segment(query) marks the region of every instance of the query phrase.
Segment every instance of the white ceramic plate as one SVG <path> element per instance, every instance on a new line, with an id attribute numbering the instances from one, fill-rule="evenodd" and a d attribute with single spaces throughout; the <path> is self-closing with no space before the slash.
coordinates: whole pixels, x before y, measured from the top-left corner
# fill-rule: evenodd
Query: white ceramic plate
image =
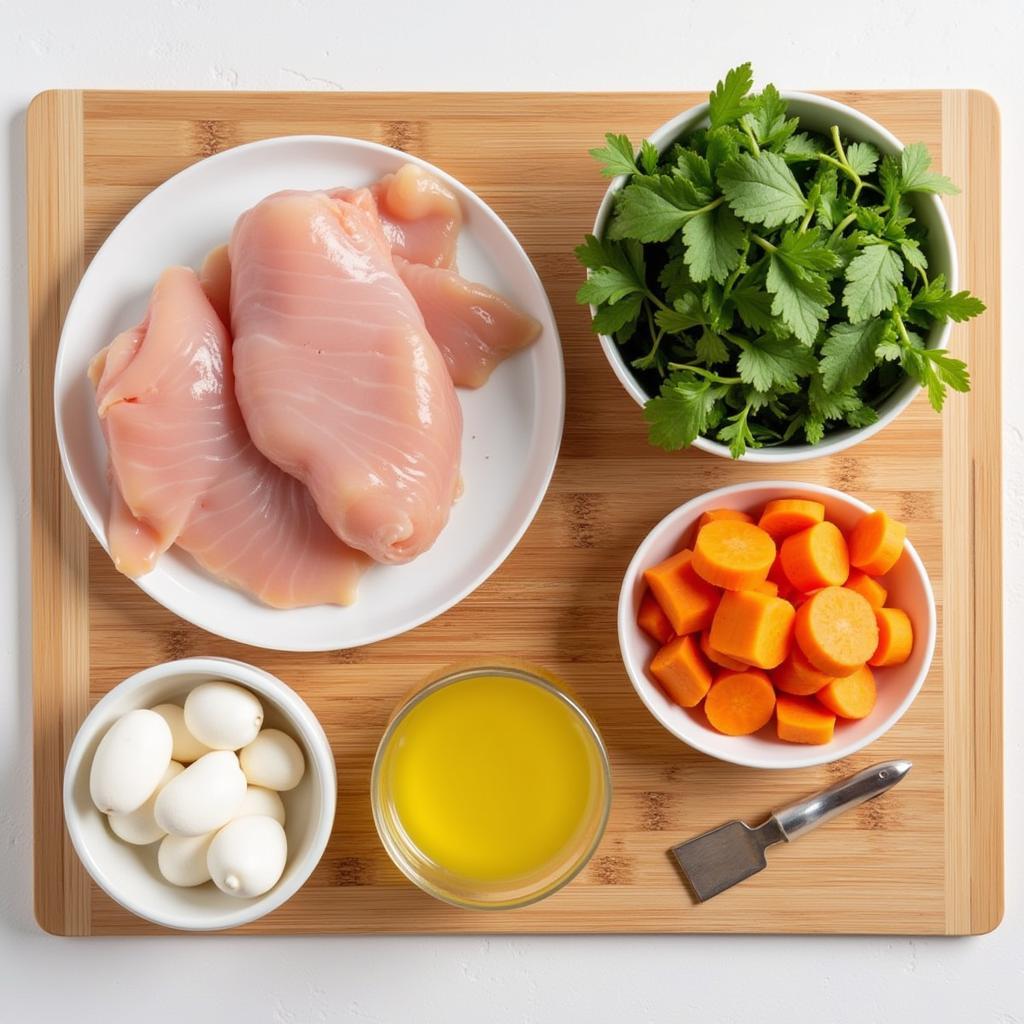
<path id="1" fill-rule="evenodd" d="M 155 189 L 124 218 L 100 249 L 84 275 L 65 321 L 55 372 L 55 418 L 62 463 L 74 497 L 95 536 L 105 548 L 108 495 L 106 453 L 86 372 L 89 360 L 120 331 L 140 321 L 157 275 L 169 264 L 199 265 L 209 248 L 226 241 L 237 216 L 269 193 L 288 188 L 308 189 L 365 184 L 411 160 L 445 179 L 461 199 L 465 220 L 457 255 L 462 274 L 492 287 L 537 317 L 544 329 L 537 343 L 498 366 L 488 383 L 476 391 L 459 390 L 464 416 L 462 467 L 465 490 L 433 549 L 405 566 L 374 566 L 363 578 L 357 603 L 349 608 L 325 606 L 283 611 L 271 609 L 208 576 L 185 554 L 172 548 L 138 584 L 147 594 L 178 615 L 223 637 L 265 648 L 302 651 L 350 648 L 402 633 L 437 616 L 472 592 L 503 562 L 531 522 L 544 495 L 557 457 L 564 417 L 564 372 L 559 338 L 551 308 L 538 275 L 513 234 L 479 197 L 447 174 L 415 157 L 366 141 L 324 136 L 298 136 L 270 139 L 232 149 L 191 166 Z"/>

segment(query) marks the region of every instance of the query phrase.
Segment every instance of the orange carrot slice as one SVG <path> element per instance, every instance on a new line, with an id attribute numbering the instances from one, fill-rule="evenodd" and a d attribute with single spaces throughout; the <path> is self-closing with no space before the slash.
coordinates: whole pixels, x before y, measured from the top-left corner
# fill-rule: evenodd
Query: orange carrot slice
<path id="1" fill-rule="evenodd" d="M 684 549 L 663 562 L 647 570 L 644 575 L 650 589 L 668 618 L 676 635 L 683 635 L 705 629 L 710 625 L 719 600 L 720 592 L 696 574 L 692 565 L 693 551 Z"/>
<path id="2" fill-rule="evenodd" d="M 642 597 L 637 616 L 638 626 L 661 645 L 669 643 L 676 635 L 668 618 L 658 602 L 651 592 L 647 590 Z"/>
<path id="3" fill-rule="evenodd" d="M 795 612 L 791 604 L 783 599 L 754 591 L 725 591 L 711 625 L 708 642 L 716 650 L 731 658 L 762 669 L 773 669 L 784 660 L 791 646 Z"/>
<path id="4" fill-rule="evenodd" d="M 767 594 L 774 597 L 779 595 L 779 585 L 775 582 L 767 579 L 751 588 L 756 591 Z"/>
<path id="5" fill-rule="evenodd" d="M 838 527 L 830 521 L 825 521 L 787 537 L 782 543 L 780 554 L 783 569 L 787 578 L 795 589 L 806 592 L 829 586 L 840 586 L 845 583 L 849 574 L 849 558 L 846 541 Z"/>
<path id="6" fill-rule="evenodd" d="M 850 561 L 853 566 L 872 576 L 884 575 L 895 565 L 902 553 L 906 536 L 906 526 L 902 523 L 892 519 L 884 511 L 875 511 L 863 517 L 852 530 L 849 540 Z"/>
<path id="7" fill-rule="evenodd" d="M 709 641 L 709 631 L 705 630 L 701 632 L 699 641 L 700 647 L 706 658 L 717 666 L 734 671 L 741 671 L 750 667 L 745 663 L 729 657 L 713 648 Z"/>
<path id="8" fill-rule="evenodd" d="M 883 608 L 874 610 L 878 629 L 878 643 L 875 651 L 869 660 L 869 664 L 878 667 L 902 664 L 910 657 L 914 643 L 914 634 L 911 620 L 905 611 L 895 608 Z"/>
<path id="9" fill-rule="evenodd" d="M 887 597 L 887 591 L 878 580 L 857 569 L 852 569 L 845 584 L 847 588 L 855 591 L 863 596 L 873 608 L 878 609 L 884 607 Z"/>
<path id="10" fill-rule="evenodd" d="M 785 574 L 781 559 L 781 555 L 777 554 L 776 558 L 768 573 L 767 580 L 776 583 L 778 590 L 778 596 L 786 598 L 796 590 Z"/>
<path id="11" fill-rule="evenodd" d="M 748 735 L 756 732 L 770 721 L 775 704 L 775 693 L 770 681 L 764 673 L 756 670 L 747 670 L 740 672 L 726 672 L 719 675 L 707 695 L 704 706 L 709 723 L 718 731 L 727 735 Z"/>
<path id="12" fill-rule="evenodd" d="M 862 719 L 872 712 L 876 702 L 876 688 L 874 676 L 869 667 L 863 666 L 849 676 L 834 679 L 816 694 L 817 700 L 835 715 L 847 719 Z"/>
<path id="13" fill-rule="evenodd" d="M 813 698 L 779 694 L 776 702 L 777 734 L 780 739 L 788 742 L 819 745 L 826 744 L 833 738 L 836 716 L 827 710 Z"/>
<path id="14" fill-rule="evenodd" d="M 799 532 L 823 521 L 825 517 L 825 506 L 819 502 L 800 498 L 788 498 L 769 501 L 765 505 L 758 523 L 759 527 L 769 533 L 777 542 L 794 533 Z"/>
<path id="15" fill-rule="evenodd" d="M 705 511 L 699 518 L 697 524 L 697 531 L 703 528 L 706 524 L 710 522 L 723 520 L 728 521 L 740 521 L 748 523 L 754 523 L 754 518 L 747 513 L 736 509 L 724 508 Z"/>
<path id="16" fill-rule="evenodd" d="M 838 586 L 832 586 L 823 589 L 810 597 L 796 612 L 795 640 L 811 664 L 820 671 L 835 677 L 847 676 L 867 662 L 878 646 L 878 626 L 875 620 L 875 613 L 864 597 L 854 591 Z M 716 639 L 712 629 L 712 642 L 720 649 L 724 649 Z"/>
<path id="17" fill-rule="evenodd" d="M 673 701 L 684 707 L 694 707 L 705 697 L 712 683 L 712 673 L 702 656 L 692 635 L 676 638 L 661 648 L 655 655 L 650 664 L 651 671 Z"/>
<path id="18" fill-rule="evenodd" d="M 794 643 L 787 659 L 772 672 L 772 680 L 777 689 L 788 694 L 804 696 L 815 694 L 833 681 L 833 677 L 821 672 L 811 664 L 798 646 Z"/>
<path id="19" fill-rule="evenodd" d="M 776 556 L 775 544 L 769 535 L 753 524 L 734 520 L 717 520 L 707 524 L 698 533 L 694 547 L 693 566 L 698 575 L 711 584 L 733 591 L 748 589 L 765 580 Z"/>

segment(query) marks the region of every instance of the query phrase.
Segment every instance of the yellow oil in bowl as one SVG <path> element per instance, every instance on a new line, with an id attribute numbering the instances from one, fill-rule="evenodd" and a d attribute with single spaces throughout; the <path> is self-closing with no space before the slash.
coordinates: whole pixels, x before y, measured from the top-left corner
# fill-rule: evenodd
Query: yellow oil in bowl
<path id="1" fill-rule="evenodd" d="M 606 819 L 610 797 L 608 763 L 600 737 L 583 711 L 553 680 L 533 671 L 505 667 L 462 670 L 431 683 L 398 711 L 381 742 L 374 769 L 373 796 L 375 819 L 383 842 L 400 870 L 428 892 L 454 903 L 476 907 L 512 907 L 535 901 L 560 887 L 581 869 L 598 842 Z"/>

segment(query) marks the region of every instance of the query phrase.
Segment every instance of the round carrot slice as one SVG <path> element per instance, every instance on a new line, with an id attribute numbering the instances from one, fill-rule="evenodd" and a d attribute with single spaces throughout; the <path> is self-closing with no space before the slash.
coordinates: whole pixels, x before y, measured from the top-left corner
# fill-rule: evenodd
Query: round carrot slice
<path id="1" fill-rule="evenodd" d="M 731 521 L 740 521 L 750 523 L 754 523 L 754 518 L 747 513 L 740 510 L 727 508 L 709 510 L 703 513 L 698 520 L 697 527 L 698 532 L 709 522 L 722 520 Z"/>
<path id="2" fill-rule="evenodd" d="M 833 677 L 816 669 L 807 659 L 798 645 L 794 645 L 788 657 L 772 674 L 772 679 L 776 688 L 785 693 L 803 696 L 815 694 L 833 681 Z"/>
<path id="3" fill-rule="evenodd" d="M 879 632 L 874 611 L 864 597 L 854 591 L 837 586 L 821 589 L 797 609 L 795 628 L 796 641 L 811 664 L 820 671 L 835 677 L 848 676 L 869 660 L 877 649 Z"/>
<path id="4" fill-rule="evenodd" d="M 759 527 L 767 532 L 777 541 L 797 532 L 801 531 L 823 521 L 825 516 L 825 508 L 822 503 L 808 499 L 796 498 L 786 498 L 767 502 L 758 523 Z"/>
<path id="5" fill-rule="evenodd" d="M 895 565 L 902 553 L 906 536 L 906 525 L 890 518 L 884 511 L 877 510 L 864 516 L 851 532 L 849 542 L 850 561 L 853 566 L 872 576 L 884 575 Z"/>
<path id="6" fill-rule="evenodd" d="M 705 698 L 704 707 L 709 723 L 718 731 L 727 735 L 748 735 L 756 732 L 770 721 L 775 705 L 775 692 L 767 675 L 757 670 L 747 670 L 740 672 L 723 672 L 716 680 Z"/>
<path id="7" fill-rule="evenodd" d="M 884 607 L 888 595 L 886 588 L 874 578 L 857 569 L 852 569 L 844 586 L 859 593 L 864 597 L 872 607 L 878 609 Z"/>
<path id="8" fill-rule="evenodd" d="M 733 520 L 716 520 L 705 525 L 698 533 L 693 551 L 693 567 L 696 573 L 709 583 L 733 591 L 749 589 L 764 581 L 776 557 L 775 543 L 767 533 L 751 523 Z"/>
<path id="9" fill-rule="evenodd" d="M 728 656 L 711 647 L 709 640 L 709 630 L 705 630 L 700 634 L 699 645 L 706 658 L 717 666 L 734 671 L 741 671 L 749 668 L 748 664 Z"/>
<path id="10" fill-rule="evenodd" d="M 876 700 L 876 689 L 874 675 L 867 666 L 863 666 L 848 676 L 834 679 L 817 693 L 817 699 L 830 711 L 841 718 L 850 719 L 863 719 L 873 710 Z"/>
<path id="11" fill-rule="evenodd" d="M 869 660 L 870 664 L 877 667 L 902 664 L 908 659 L 913 648 L 914 638 L 912 622 L 906 612 L 896 608 L 882 608 L 875 611 L 879 634 L 877 648 Z"/>
<path id="12" fill-rule="evenodd" d="M 824 521 L 787 537 L 782 543 L 780 554 L 783 570 L 795 589 L 806 592 L 830 586 L 841 586 L 846 582 L 850 567 L 847 543 L 838 527 L 830 521 Z"/>
<path id="13" fill-rule="evenodd" d="M 780 739 L 788 742 L 821 745 L 830 742 L 833 736 L 836 717 L 813 698 L 780 694 L 777 701 L 776 713 L 777 721 L 777 734 Z"/>

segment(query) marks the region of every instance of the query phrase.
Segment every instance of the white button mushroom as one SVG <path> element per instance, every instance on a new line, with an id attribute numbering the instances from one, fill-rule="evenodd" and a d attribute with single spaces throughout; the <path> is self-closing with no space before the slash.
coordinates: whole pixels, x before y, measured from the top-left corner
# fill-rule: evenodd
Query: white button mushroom
<path id="1" fill-rule="evenodd" d="M 204 835 L 187 837 L 168 835 L 163 839 L 158 850 L 158 866 L 161 873 L 166 880 L 177 886 L 190 887 L 200 885 L 210 880 L 210 874 L 207 862 L 208 851 L 216 833 L 212 832 Z"/>
<path id="2" fill-rule="evenodd" d="M 199 685 L 189 693 L 184 706 L 184 718 L 189 732 L 207 746 L 219 750 L 237 750 L 251 742 L 259 731 L 263 721 L 263 709 L 257 697 L 245 688 L 224 681 L 214 681 Z"/>
<path id="3" fill-rule="evenodd" d="M 90 774 L 90 794 L 97 808 L 104 813 L 128 814 L 145 803 L 162 779 L 171 760 L 172 740 L 170 729 L 162 717 L 152 711 L 139 709 L 128 712 L 114 723 L 100 741 L 93 759 Z"/>
<path id="4" fill-rule="evenodd" d="M 154 811 L 157 797 L 165 785 L 183 771 L 183 766 L 176 761 L 172 760 L 156 789 L 146 801 L 134 811 L 123 814 L 111 813 L 108 818 L 111 829 L 119 838 L 133 845 L 148 845 L 155 842 L 166 834 L 164 829 L 156 822 Z"/>
<path id="5" fill-rule="evenodd" d="M 290 790 L 297 786 L 304 774 L 304 760 L 302 752 L 298 745 L 290 736 L 276 729 L 265 729 L 250 743 L 239 752 L 239 759 L 244 773 L 250 784 L 281 792 Z"/>
<path id="6" fill-rule="evenodd" d="M 269 816 L 283 826 L 286 819 L 284 805 L 279 795 L 274 791 L 258 786 L 249 785 L 241 806 L 236 813 L 235 818 L 257 815 Z"/>
<path id="7" fill-rule="evenodd" d="M 262 895 L 276 884 L 284 869 L 287 856 L 287 840 L 282 826 L 271 817 L 258 815 L 238 818 L 225 825 L 215 836 L 208 851 L 207 864 L 210 875 L 217 887 L 227 894 L 241 898 L 252 898 Z"/>
<path id="8" fill-rule="evenodd" d="M 178 705 L 167 703 L 156 706 L 152 710 L 165 719 L 171 731 L 173 744 L 172 753 L 173 759 L 183 764 L 190 764 L 209 752 L 211 748 L 201 742 L 190 733 L 185 722 L 184 709 Z"/>
<path id="9" fill-rule="evenodd" d="M 170 781 L 158 795 L 155 806 L 155 820 L 169 834 L 180 836 L 198 836 L 217 829 L 233 818 L 245 797 L 247 781 L 239 766 L 238 758 L 232 751 L 217 750 L 203 756 Z"/>

